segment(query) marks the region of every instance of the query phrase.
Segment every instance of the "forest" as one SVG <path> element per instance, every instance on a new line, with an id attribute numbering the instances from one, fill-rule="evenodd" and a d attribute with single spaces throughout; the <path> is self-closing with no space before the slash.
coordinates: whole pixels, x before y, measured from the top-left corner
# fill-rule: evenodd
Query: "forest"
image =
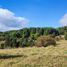
<path id="1" fill-rule="evenodd" d="M 15 30 L 3 32 L 0 32 L 0 49 L 9 48 L 13 48 L 24 47 L 28 47 L 39 46 L 37 47 L 44 46 L 45 47 L 51 44 L 55 45 L 56 44 L 55 39 L 59 39 L 55 37 L 57 37 L 57 36 L 61 37 L 61 35 L 65 35 L 65 39 L 67 39 L 67 26 L 63 26 L 65 27 L 54 28 L 50 27 L 39 28 L 41 27 L 34 28 L 36 27 L 28 28 L 24 28 L 19 30 Z"/>

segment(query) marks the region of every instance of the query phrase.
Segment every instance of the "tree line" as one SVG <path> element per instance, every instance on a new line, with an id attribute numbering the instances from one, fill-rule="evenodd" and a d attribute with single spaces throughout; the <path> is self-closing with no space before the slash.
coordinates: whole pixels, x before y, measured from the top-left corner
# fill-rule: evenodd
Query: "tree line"
<path id="1" fill-rule="evenodd" d="M 18 30 L 8 31 L 4 32 L 0 32 L 0 48 L 13 48 L 18 47 L 16 48 L 21 47 L 25 47 L 32 46 L 30 47 L 34 46 L 38 38 L 38 37 L 42 36 L 46 36 L 51 35 L 53 37 L 60 35 L 64 35 L 67 30 L 67 26 L 64 27 L 56 28 L 47 27 L 43 28 L 38 27 L 38 28 L 33 27 L 35 28 L 25 28 Z"/>

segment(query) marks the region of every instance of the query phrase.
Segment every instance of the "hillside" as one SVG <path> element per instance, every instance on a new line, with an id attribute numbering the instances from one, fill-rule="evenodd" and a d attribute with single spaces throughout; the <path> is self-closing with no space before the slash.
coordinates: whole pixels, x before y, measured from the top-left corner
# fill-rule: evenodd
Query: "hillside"
<path id="1" fill-rule="evenodd" d="M 57 42 L 57 46 L 56 47 L 52 46 L 44 47 L 46 48 L 42 47 L 38 47 L 40 48 L 34 47 L 21 48 L 9 49 L 2 49 L 4 50 L 0 49 L 0 67 L 67 67 L 67 41 L 63 40 L 61 40 Z"/>
<path id="2" fill-rule="evenodd" d="M 8 48 L 22 47 L 34 46 L 36 41 L 38 38 L 38 37 L 43 36 L 53 35 L 52 36 L 64 35 L 67 30 L 67 29 L 66 25 L 65 27 L 55 28 L 48 27 L 40 28 L 41 27 L 34 28 L 36 27 L 32 28 L 25 28 L 18 30 L 8 31 L 4 32 L 0 32 L 0 47 L 1 49 Z"/>

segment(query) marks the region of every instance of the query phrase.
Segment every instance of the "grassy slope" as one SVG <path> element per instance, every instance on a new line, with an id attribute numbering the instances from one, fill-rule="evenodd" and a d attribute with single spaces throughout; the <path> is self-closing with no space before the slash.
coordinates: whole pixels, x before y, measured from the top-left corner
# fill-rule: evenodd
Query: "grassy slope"
<path id="1" fill-rule="evenodd" d="M 67 42 L 65 41 L 61 41 L 57 43 L 59 44 L 55 47 L 51 46 L 45 48 L 43 47 L 38 48 L 34 47 L 30 48 L 31 47 L 27 48 L 23 48 L 13 49 L 8 49 L 0 50 L 0 57 L 1 55 L 0 62 L 0 67 L 67 67 Z"/>

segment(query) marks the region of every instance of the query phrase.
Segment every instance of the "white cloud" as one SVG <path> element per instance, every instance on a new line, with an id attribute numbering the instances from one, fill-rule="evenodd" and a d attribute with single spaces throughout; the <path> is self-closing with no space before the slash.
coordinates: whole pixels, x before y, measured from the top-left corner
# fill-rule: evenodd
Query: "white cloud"
<path id="1" fill-rule="evenodd" d="M 0 8 L 0 31 L 2 31 L 13 30 L 20 29 L 26 26 L 29 21 L 25 18 L 23 17 L 19 17 L 15 16 L 15 14 L 9 10 L 7 9 Z"/>
<path id="2" fill-rule="evenodd" d="M 67 14 L 65 14 L 60 20 L 61 25 L 63 26 L 67 26 Z"/>

